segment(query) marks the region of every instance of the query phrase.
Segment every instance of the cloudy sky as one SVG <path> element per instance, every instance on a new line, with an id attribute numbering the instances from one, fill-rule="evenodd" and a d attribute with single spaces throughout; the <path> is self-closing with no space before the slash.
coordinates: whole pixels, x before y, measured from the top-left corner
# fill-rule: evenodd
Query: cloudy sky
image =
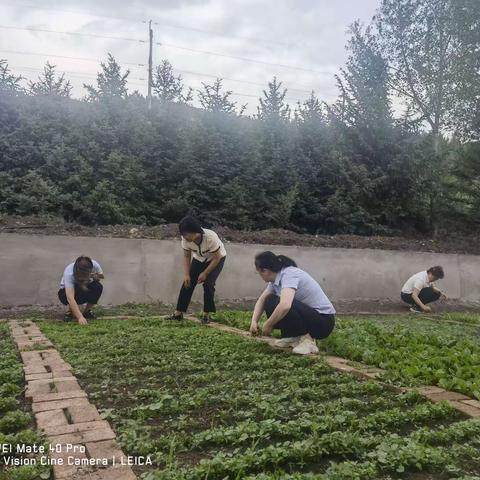
<path id="1" fill-rule="evenodd" d="M 83 83 L 94 83 L 100 62 L 110 51 L 123 67 L 131 69 L 129 88 L 146 94 L 146 68 L 148 56 L 148 29 L 145 21 L 152 19 L 154 34 L 154 65 L 166 58 L 172 63 L 176 72 L 182 76 L 186 85 L 200 89 L 202 82 L 210 83 L 217 77 L 223 78 L 225 87 L 235 92 L 234 99 L 240 104 L 249 103 L 248 111 L 253 112 L 266 83 L 275 76 L 288 88 L 287 96 L 290 103 L 304 100 L 312 89 L 323 100 L 332 101 L 336 94 L 334 75 L 346 60 L 345 48 L 348 26 L 358 18 L 367 24 L 375 12 L 380 0 L 136 0 L 85 0 L 81 2 L 70 0 L 29 0 L 22 1 L 0 0 L 0 58 L 7 59 L 13 71 L 29 79 L 35 80 L 47 60 L 57 65 L 59 72 L 64 72 L 74 86 L 73 97 L 84 97 Z"/>

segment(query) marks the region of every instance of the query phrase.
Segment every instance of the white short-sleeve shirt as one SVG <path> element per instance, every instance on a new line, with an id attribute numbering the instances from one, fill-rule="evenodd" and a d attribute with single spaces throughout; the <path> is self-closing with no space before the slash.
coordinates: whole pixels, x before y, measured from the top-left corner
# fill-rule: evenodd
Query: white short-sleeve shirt
<path id="1" fill-rule="evenodd" d="M 424 288 L 430 287 L 434 285 L 434 282 L 429 282 L 428 275 L 427 271 L 422 271 L 411 276 L 406 282 L 403 286 L 401 291 L 402 293 L 411 294 L 413 293 L 414 289 L 418 289 L 420 292 Z"/>
<path id="2" fill-rule="evenodd" d="M 193 257 L 200 262 L 210 261 L 217 252 L 220 252 L 221 257 L 226 257 L 226 251 L 223 243 L 214 231 L 207 229 L 203 229 L 203 232 L 200 244 L 186 241 L 183 237 L 181 243 L 184 250 L 193 252 Z"/>
<path id="3" fill-rule="evenodd" d="M 74 262 L 66 267 L 63 274 L 60 284 L 60 288 L 74 288 L 75 284 L 74 275 Z M 92 259 L 93 268 L 92 271 L 92 275 L 97 273 L 99 274 L 103 274 L 103 270 L 98 262 Z M 92 282 L 94 278 L 90 278 L 90 282 Z"/>

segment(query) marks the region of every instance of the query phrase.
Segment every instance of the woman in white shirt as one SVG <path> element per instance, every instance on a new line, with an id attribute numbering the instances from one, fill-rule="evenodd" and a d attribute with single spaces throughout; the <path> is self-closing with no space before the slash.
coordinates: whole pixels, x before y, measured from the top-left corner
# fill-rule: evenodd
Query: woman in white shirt
<path id="1" fill-rule="evenodd" d="M 204 294 L 204 309 L 201 323 L 209 323 L 211 313 L 216 311 L 214 299 L 215 285 L 224 265 L 226 257 L 226 250 L 218 235 L 212 230 L 202 228 L 200 224 L 195 218 L 188 216 L 179 221 L 179 230 L 182 237 L 182 247 L 184 251 L 183 261 L 184 279 L 180 292 L 175 313 L 165 318 L 172 320 L 181 320 L 189 305 L 195 288 L 198 283 L 203 284 Z"/>

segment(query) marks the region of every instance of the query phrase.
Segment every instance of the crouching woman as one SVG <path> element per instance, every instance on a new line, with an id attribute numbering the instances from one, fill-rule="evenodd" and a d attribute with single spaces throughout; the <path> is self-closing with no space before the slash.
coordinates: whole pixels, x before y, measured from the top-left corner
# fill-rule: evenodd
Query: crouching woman
<path id="1" fill-rule="evenodd" d="M 335 323 L 335 309 L 318 283 L 307 273 L 298 267 L 293 260 L 285 256 L 266 251 L 255 256 L 255 268 L 263 280 L 269 284 L 257 300 L 251 320 L 250 333 L 255 334 L 260 332 L 259 320 L 265 310 L 267 318 L 260 331 L 265 335 L 270 335 L 273 329 L 281 329 L 281 339 L 276 342 L 279 347 L 293 347 L 293 353 L 306 355 L 319 352 L 314 340 L 328 337 L 334 329 Z"/>

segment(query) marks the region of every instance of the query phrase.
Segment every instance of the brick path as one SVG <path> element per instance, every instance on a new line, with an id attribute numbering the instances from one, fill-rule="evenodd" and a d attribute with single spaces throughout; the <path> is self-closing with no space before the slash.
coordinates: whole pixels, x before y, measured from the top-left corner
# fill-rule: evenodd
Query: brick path
<path id="1" fill-rule="evenodd" d="M 45 433 L 53 450 L 50 456 L 52 463 L 58 463 L 61 457 L 64 461 L 63 465 L 53 465 L 54 479 L 89 480 L 135 480 L 136 476 L 130 467 L 121 464 L 127 462 L 127 458 L 115 442 L 115 434 L 108 423 L 101 418 L 95 406 L 89 402 L 87 394 L 81 388 L 71 370 L 71 366 L 63 360 L 58 352 L 35 324 L 29 321 L 10 320 L 10 324 L 13 337 L 19 349 L 23 361 L 26 384 L 25 397 L 32 402 L 32 409 L 38 429 Z M 67 465 L 69 463 L 76 463 L 74 459 L 81 460 L 90 459 L 96 466 Z"/>
<path id="2" fill-rule="evenodd" d="M 448 401 L 455 409 L 470 417 L 480 417 L 480 401 L 472 399 L 465 395 L 455 392 L 448 391 L 436 386 L 426 386 L 415 388 L 397 387 L 381 382 L 387 388 L 399 391 L 409 391 L 416 390 L 423 396 L 434 402 L 438 402 L 444 400 Z M 339 371 L 350 373 L 360 378 L 371 379 L 377 379 L 385 370 L 365 365 L 361 365 L 356 362 L 354 367 L 349 360 L 340 357 L 332 356 L 321 356 L 313 353 L 310 357 L 324 358 L 327 364 Z M 218 330 L 249 338 L 268 344 L 273 348 L 285 351 L 292 351 L 287 348 L 280 348 L 275 345 L 276 339 L 271 337 L 251 336 L 247 331 L 214 322 L 210 322 L 207 326 Z M 198 319 L 190 315 L 186 315 L 185 318 L 196 323 L 201 323 Z"/>

